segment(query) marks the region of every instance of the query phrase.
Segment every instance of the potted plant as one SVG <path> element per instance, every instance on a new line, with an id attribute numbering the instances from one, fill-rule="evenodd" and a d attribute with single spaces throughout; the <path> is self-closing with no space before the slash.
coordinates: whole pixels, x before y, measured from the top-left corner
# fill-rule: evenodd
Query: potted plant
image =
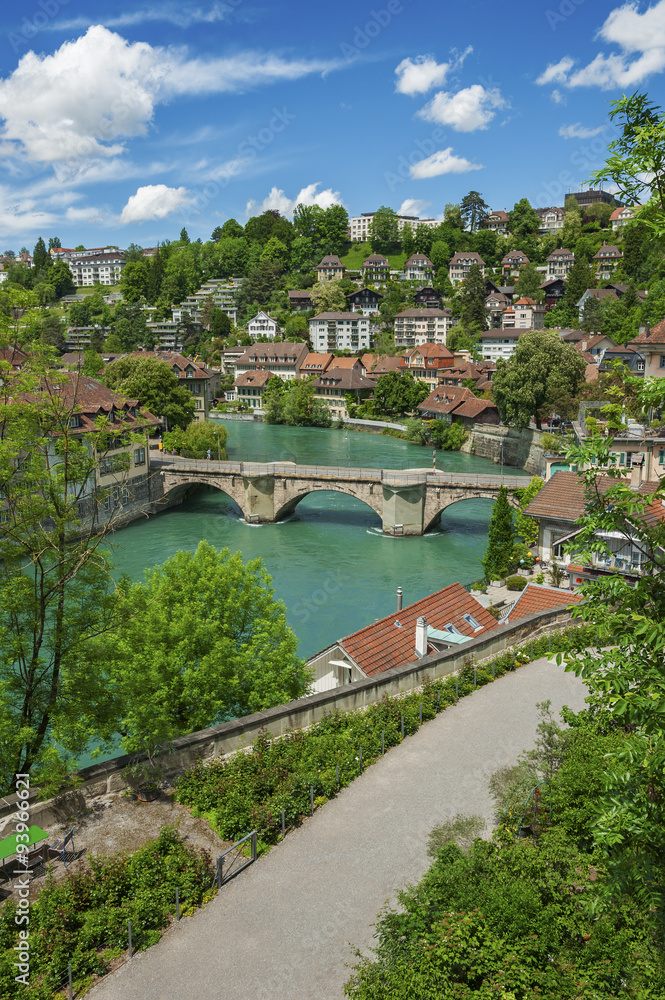
<path id="1" fill-rule="evenodd" d="M 128 786 L 133 789 L 140 801 L 148 802 L 157 799 L 159 792 L 159 784 L 163 777 L 163 769 L 157 756 L 158 748 L 153 748 L 145 750 L 145 756 L 137 757 L 125 770 Z"/>

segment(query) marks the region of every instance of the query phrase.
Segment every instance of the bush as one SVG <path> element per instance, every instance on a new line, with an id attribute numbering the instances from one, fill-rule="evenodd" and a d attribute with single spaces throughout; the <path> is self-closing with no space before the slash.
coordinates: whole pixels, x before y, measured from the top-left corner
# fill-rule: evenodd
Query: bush
<path id="1" fill-rule="evenodd" d="M 472 590 L 481 591 L 485 591 L 487 587 L 487 582 L 484 578 L 473 582 L 470 586 Z"/>
<path id="2" fill-rule="evenodd" d="M 515 576 L 511 576 L 506 579 L 506 586 L 508 590 L 515 591 L 522 591 L 526 586 L 528 581 L 524 577 L 516 575 Z"/>

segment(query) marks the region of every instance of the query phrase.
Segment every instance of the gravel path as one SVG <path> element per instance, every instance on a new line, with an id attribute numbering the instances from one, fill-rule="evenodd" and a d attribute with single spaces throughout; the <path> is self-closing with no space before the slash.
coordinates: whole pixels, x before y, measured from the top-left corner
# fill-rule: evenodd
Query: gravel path
<path id="1" fill-rule="evenodd" d="M 97 1000 L 260 1000 L 342 1000 L 354 946 L 366 950 L 372 945 L 373 925 L 385 901 L 393 903 L 399 889 L 418 880 L 427 868 L 426 838 L 434 825 L 461 812 L 482 815 L 491 824 L 492 805 L 487 788 L 488 777 L 497 767 L 514 762 L 519 752 L 532 746 L 539 720 L 536 703 L 550 698 L 555 713 L 565 704 L 576 710 L 583 708 L 585 691 L 580 681 L 544 658 L 503 677 L 442 713 L 371 768 L 264 857 L 228 885 L 202 910 L 170 928 L 158 945 L 138 955 L 100 983 L 88 996 Z"/>

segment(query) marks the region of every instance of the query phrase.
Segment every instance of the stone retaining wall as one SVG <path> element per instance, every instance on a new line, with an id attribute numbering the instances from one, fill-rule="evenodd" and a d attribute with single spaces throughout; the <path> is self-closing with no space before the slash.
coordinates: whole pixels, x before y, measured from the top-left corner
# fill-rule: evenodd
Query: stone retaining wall
<path id="1" fill-rule="evenodd" d="M 458 672 L 469 657 L 477 664 L 490 660 L 509 648 L 561 629 L 572 619 L 565 607 L 529 616 L 513 624 L 502 626 L 453 650 L 434 654 L 384 672 L 380 675 L 274 707 L 270 709 L 181 737 L 172 742 L 172 751 L 161 761 L 166 775 L 171 777 L 192 766 L 197 760 L 223 756 L 251 745 L 262 729 L 277 737 L 290 729 L 309 727 L 331 712 L 357 710 L 379 701 L 385 696 L 395 696 L 419 688 L 427 677 L 431 680 Z M 42 826 L 75 821 L 75 817 L 84 813 L 97 798 L 122 790 L 127 784 L 123 773 L 131 758 L 125 755 L 84 769 L 75 774 L 76 787 L 48 800 L 40 801 L 37 788 L 30 791 L 30 822 Z M 17 806 L 17 796 L 0 797 L 0 836 L 11 830 Z"/>
<path id="2" fill-rule="evenodd" d="M 540 442 L 540 432 L 528 428 L 521 431 L 506 427 L 475 424 L 469 436 L 462 446 L 462 451 L 489 459 L 500 465 L 503 444 L 503 465 L 521 468 L 532 475 L 542 475 L 545 469 L 544 450 Z"/>

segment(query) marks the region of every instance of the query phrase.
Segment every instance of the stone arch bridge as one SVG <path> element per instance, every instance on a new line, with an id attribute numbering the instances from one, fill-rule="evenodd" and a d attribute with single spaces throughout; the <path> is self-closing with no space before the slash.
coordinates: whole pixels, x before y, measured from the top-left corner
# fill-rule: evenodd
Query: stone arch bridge
<path id="1" fill-rule="evenodd" d="M 294 463 L 270 463 L 197 461 L 164 456 L 158 460 L 150 459 L 155 487 L 153 493 L 154 509 L 178 503 L 192 486 L 208 485 L 221 490 L 236 502 L 248 523 L 271 523 L 287 517 L 307 495 L 317 491 L 336 491 L 359 499 L 374 510 L 381 519 L 384 533 L 392 535 L 421 535 L 434 525 L 447 507 L 461 500 L 473 498 L 495 499 L 501 484 L 511 492 L 528 484 L 527 477 L 436 472 L 425 469 L 395 470 L 298 465 Z"/>

